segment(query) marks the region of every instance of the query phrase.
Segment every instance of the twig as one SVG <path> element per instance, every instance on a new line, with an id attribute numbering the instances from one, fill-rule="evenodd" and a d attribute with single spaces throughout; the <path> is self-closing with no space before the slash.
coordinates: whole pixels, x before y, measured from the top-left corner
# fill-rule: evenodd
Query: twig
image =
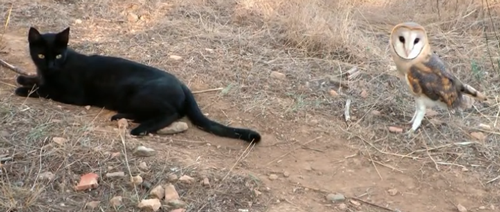
<path id="1" fill-rule="evenodd" d="M 323 137 L 321 136 L 319 136 L 311 140 L 306 142 L 299 147 L 297 147 L 286 153 L 282 155 L 267 163 L 265 166 L 267 166 L 276 161 L 280 159 L 285 157 L 290 154 L 296 150 L 300 148 L 302 148 L 306 145 Z"/>
<path id="2" fill-rule="evenodd" d="M 2 157 L 1 159 L 0 157 L 0 162 L 4 163 L 3 162 L 14 160 L 13 159 L 13 157 Z"/>
<path id="3" fill-rule="evenodd" d="M 414 157 L 408 155 L 411 155 L 411 153 L 406 155 L 404 155 L 388 152 L 382 150 L 378 148 L 371 143 L 367 141 L 361 137 L 357 135 L 355 135 L 355 136 L 364 142 L 369 145 L 380 153 L 387 155 L 398 156 L 398 157 L 415 159 L 419 159 L 419 157 Z M 377 140 L 375 141 L 385 140 L 388 136 L 385 137 Z"/>
<path id="4" fill-rule="evenodd" d="M 206 92 L 219 91 L 224 89 L 221 87 L 217 88 L 209 89 L 197 91 L 192 91 L 193 94 L 205 93 Z"/>
<path id="5" fill-rule="evenodd" d="M 119 130 L 119 134 L 123 147 L 124 157 L 126 165 L 128 172 L 128 173 L 130 177 L 129 179 L 132 179 L 132 175 L 128 159 L 127 154 L 126 148 L 127 149 L 125 142 L 125 138 L 124 135 L 126 127 L 123 128 L 125 129 L 121 129 Z M 139 201 L 140 195 L 139 197 L 137 187 L 135 183 L 133 183 L 134 188 L 137 200 L 139 203 Z"/>
<path id="6" fill-rule="evenodd" d="M 349 199 L 354 199 L 354 200 L 362 202 L 371 206 L 379 208 L 384 210 L 396 212 L 398 210 L 395 210 L 382 206 L 372 203 L 368 202 L 358 198 L 354 197 L 349 197 Z"/>
<path id="7" fill-rule="evenodd" d="M 486 184 L 492 183 L 493 182 L 499 179 L 500 179 L 500 175 L 486 182 Z"/>
<path id="8" fill-rule="evenodd" d="M 238 163 L 245 157 L 249 154 L 255 145 L 254 141 L 253 143 L 252 141 L 243 152 L 237 160 L 229 170 L 226 174 L 221 180 L 219 186 L 221 186 L 223 181 L 226 179 L 233 170 Z"/>
<path id="9" fill-rule="evenodd" d="M 0 60 L 0 65 L 1 65 L 13 71 L 18 74 L 26 76 L 30 75 L 25 71 L 12 65 L 1 59 Z"/>
<path id="10" fill-rule="evenodd" d="M 424 139 L 422 142 L 426 149 L 426 153 L 428 156 L 433 162 L 437 171 L 440 171 L 438 163 L 434 160 L 434 158 L 430 155 L 428 147 Z M 431 138 L 427 133 L 424 129 L 424 131 L 429 140 L 431 140 Z"/>
<path id="11" fill-rule="evenodd" d="M 348 122 L 350 121 L 350 105 L 352 100 L 351 99 L 347 99 L 345 106 L 344 117 L 345 115 L 345 121 Z"/>
<path id="12" fill-rule="evenodd" d="M 372 161 L 372 164 L 376 171 L 380 179 L 383 180 L 383 178 L 380 173 L 376 165 L 375 164 L 375 163 L 370 153 L 369 152 L 369 151 L 366 152 L 368 153 L 371 163 Z"/>
<path id="13" fill-rule="evenodd" d="M 392 166 L 387 164 L 385 164 L 381 162 L 373 160 L 373 162 L 374 162 L 380 165 L 391 169 L 397 171 L 401 173 L 405 173 L 403 171 Z"/>

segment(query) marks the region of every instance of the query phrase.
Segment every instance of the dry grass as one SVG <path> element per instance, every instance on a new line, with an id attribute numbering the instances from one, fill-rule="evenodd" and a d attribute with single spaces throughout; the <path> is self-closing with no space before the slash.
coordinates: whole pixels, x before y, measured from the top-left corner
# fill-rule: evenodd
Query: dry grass
<path id="1" fill-rule="evenodd" d="M 349 142 L 381 158 L 396 154 L 409 155 L 431 167 L 435 166 L 432 160 L 442 167 L 461 167 L 481 173 L 481 181 L 485 182 L 497 176 L 500 169 L 500 149 L 498 119 L 499 105 L 497 101 L 499 66 L 499 16 L 497 3 L 476 0 L 434 1 L 316 0 L 307 1 L 293 0 L 286 1 L 250 0 L 197 0 L 164 2 L 157 0 L 117 3 L 105 0 L 74 4 L 70 1 L 47 2 L 43 1 L 18 1 L 12 12 L 11 28 L 24 35 L 27 27 L 34 25 L 45 31 L 57 31 L 71 25 L 71 45 L 81 52 L 117 55 L 162 68 L 174 73 L 194 90 L 225 87 L 222 95 L 233 103 L 229 107 L 241 108 L 254 118 L 245 120 L 247 125 L 254 124 L 264 126 L 269 122 L 260 120 L 276 119 L 277 134 L 289 134 L 284 123 L 316 126 L 320 130 L 347 138 Z M 5 207 L 49 207 L 46 203 L 51 200 L 52 210 L 62 210 L 66 207 L 81 208 L 83 202 L 103 196 L 107 198 L 130 190 L 110 186 L 115 182 L 105 182 L 101 188 L 90 193 L 80 194 L 71 192 L 64 196 L 66 206 L 60 206 L 63 196 L 57 196 L 55 192 L 65 192 L 74 183 L 75 175 L 91 170 L 100 172 L 107 170 L 107 166 L 122 167 L 123 161 L 110 160 L 108 154 L 95 154 L 97 146 L 106 151 L 120 151 L 119 144 L 107 135 L 95 135 L 92 125 L 71 126 L 73 122 L 82 123 L 91 118 L 86 115 L 71 115 L 67 112 L 34 108 L 21 113 L 19 100 L 9 100 L 0 102 L 3 131 L 0 154 L 21 155 L 15 164 L 6 167 L 8 175 L 2 179 L 4 197 L 17 197 L 0 202 Z M 408 121 L 413 113 L 413 103 L 402 82 L 389 71 L 388 35 L 392 26 L 407 19 L 420 23 L 427 28 L 434 50 L 439 53 L 458 77 L 493 98 L 489 103 L 477 103 L 462 115 L 449 115 L 444 111 L 432 120 L 443 120 L 445 124 L 431 124 L 425 120 L 417 140 L 407 141 L 402 135 L 389 133 L 387 127 Z M 345 71 L 355 66 L 363 72 L 360 78 L 340 90 L 338 81 Z M 192 198 L 192 209 L 197 208 L 211 191 L 183 188 L 182 192 Z M 342 118 L 344 105 L 347 98 L 352 99 L 352 111 L 355 121 L 348 126 L 337 121 Z M 35 181 L 37 175 L 45 170 L 60 174 L 50 185 Z M 67 147 L 52 146 L 50 137 L 63 135 L 71 139 Z M 239 176 L 230 185 L 242 189 L 241 198 L 252 199 Z M 487 136 L 487 140 L 476 142 L 469 136 L 472 131 L 483 131 Z M 287 75 L 286 81 L 270 78 L 270 71 L 278 71 Z M 216 205 L 217 199 L 211 199 L 209 206 L 216 212 L 232 207 Z M 129 11 L 143 18 L 136 22 L 127 22 Z M 185 60 L 181 63 L 166 59 L 173 54 L 182 56 Z M 489 124 L 493 128 L 487 132 L 477 127 L 479 123 Z M 341 95 L 334 98 L 327 93 L 332 89 L 338 90 Z M 170 171 L 162 165 L 158 165 L 160 175 Z M 220 114 L 213 114 L 215 119 L 224 120 L 228 118 Z M 0 5 L 0 11 L 8 11 L 7 5 Z M 150 177 L 152 183 L 157 183 L 156 175 Z M 4 79 L 11 75 L 5 72 L 0 75 Z M 381 111 L 381 115 L 372 115 L 373 110 Z M 223 187 L 224 192 L 237 189 Z M 435 149 L 427 153 L 425 146 Z M 166 161 L 151 161 L 153 165 Z M 168 163 L 167 167 L 180 166 Z"/>
<path id="2" fill-rule="evenodd" d="M 402 2 L 386 1 L 338 1 L 334 3 L 322 0 L 304 1 L 278 1 L 271 5 L 267 1 L 249 0 L 240 0 L 240 7 L 249 11 L 243 14 L 239 9 L 238 17 L 242 18 L 253 14 L 261 17 L 273 38 L 294 52 L 297 58 L 289 59 L 295 69 L 285 71 L 296 82 L 311 82 L 311 78 L 332 78 L 331 75 L 340 75 L 351 66 L 358 66 L 363 72 L 362 78 L 350 83 L 350 89 L 344 90 L 342 98 L 330 99 L 322 95 L 319 99 L 317 89 L 301 93 L 301 101 L 306 102 L 321 99 L 325 100 L 313 107 L 308 105 L 306 113 L 315 114 L 333 113 L 339 117 L 343 114 L 343 104 L 347 98 L 352 99 L 352 107 L 357 120 L 348 127 L 342 126 L 347 138 L 361 138 L 384 152 L 398 153 L 402 155 L 409 154 L 425 161 L 430 161 L 425 151 L 414 151 L 425 147 L 422 141 L 430 148 L 435 148 L 431 155 L 438 164 L 461 166 L 478 170 L 485 174 L 483 181 L 498 176 L 500 147 L 498 132 L 498 104 L 496 92 L 498 91 L 499 49 L 498 33 L 500 28 L 495 23 L 499 20 L 497 3 L 482 1 L 409 1 Z M 401 125 L 410 119 L 414 109 L 412 99 L 404 89 L 404 84 L 390 72 L 388 66 L 393 65 L 388 52 L 388 36 L 393 25 L 408 20 L 419 22 L 427 28 L 434 49 L 447 63 L 449 68 L 461 79 L 489 95 L 492 100 L 486 103 L 476 103 L 473 108 L 464 111 L 463 116 L 457 115 L 449 116 L 445 110 L 431 120 L 433 125 L 425 124 L 419 137 L 407 143 L 402 135 L 389 134 L 386 126 Z M 483 131 L 487 136 L 487 140 L 476 142 L 469 134 L 474 131 Z M 492 130 L 482 130 L 477 127 L 481 123 L 492 126 Z M 381 111 L 381 115 L 372 115 L 373 110 Z M 338 88 L 334 84 L 324 90 Z M 370 94 L 362 98 L 362 92 Z M 434 124 L 443 119 L 443 124 Z"/>

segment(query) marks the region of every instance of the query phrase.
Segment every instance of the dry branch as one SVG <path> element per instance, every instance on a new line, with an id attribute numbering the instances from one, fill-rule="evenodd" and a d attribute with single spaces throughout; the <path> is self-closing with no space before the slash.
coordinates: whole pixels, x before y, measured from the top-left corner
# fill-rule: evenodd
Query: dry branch
<path id="1" fill-rule="evenodd" d="M 27 76 L 29 75 L 28 72 L 25 71 L 5 61 L 1 59 L 0 60 L 0 64 L 5 67 L 13 71 L 18 74 Z"/>

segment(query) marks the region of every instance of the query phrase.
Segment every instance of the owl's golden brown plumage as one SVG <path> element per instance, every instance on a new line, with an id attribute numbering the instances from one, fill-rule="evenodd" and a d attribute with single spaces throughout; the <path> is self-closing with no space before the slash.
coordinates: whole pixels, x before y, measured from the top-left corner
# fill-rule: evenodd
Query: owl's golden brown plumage
<path id="1" fill-rule="evenodd" d="M 393 27 L 390 37 L 390 45 L 392 58 L 395 63 L 400 76 L 404 76 L 406 82 L 415 98 L 415 112 L 413 117 L 410 122 L 412 126 L 408 133 L 413 133 L 420 126 L 425 114 L 427 107 L 431 107 L 438 106 L 442 108 L 453 109 L 459 106 L 463 100 L 463 94 L 467 94 L 481 100 L 487 100 L 485 96 L 469 85 L 463 83 L 447 70 L 445 65 L 438 55 L 433 53 L 431 50 L 426 31 L 424 27 L 414 22 L 404 22 Z"/>

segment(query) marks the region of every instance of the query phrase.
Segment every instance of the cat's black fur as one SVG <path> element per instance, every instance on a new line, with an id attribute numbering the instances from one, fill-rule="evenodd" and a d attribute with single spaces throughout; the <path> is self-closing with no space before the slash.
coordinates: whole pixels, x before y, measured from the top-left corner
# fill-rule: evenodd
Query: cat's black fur
<path id="1" fill-rule="evenodd" d="M 27 96 L 37 98 L 41 97 L 64 103 L 83 106 L 90 105 L 118 111 L 110 120 L 116 120 L 122 118 L 130 119 L 140 125 L 130 131 L 131 135 L 142 135 L 148 133 L 154 133 L 184 116 L 188 117 L 192 123 L 203 130 L 219 136 L 240 139 L 250 142 L 259 142 L 261 138 L 260 134 L 250 129 L 234 128 L 222 125 L 207 118 L 201 111 L 190 89 L 175 76 L 159 69 L 122 58 L 97 55 L 85 55 L 77 52 L 68 47 L 69 35 L 69 27 L 58 33 L 48 33 L 40 34 L 38 30 L 31 27 L 28 34 L 29 50 L 32 59 L 37 68 L 37 76 L 18 76 L 17 81 L 21 86 L 14 91 L 17 96 Z M 34 86 L 36 91 L 30 92 Z"/>

